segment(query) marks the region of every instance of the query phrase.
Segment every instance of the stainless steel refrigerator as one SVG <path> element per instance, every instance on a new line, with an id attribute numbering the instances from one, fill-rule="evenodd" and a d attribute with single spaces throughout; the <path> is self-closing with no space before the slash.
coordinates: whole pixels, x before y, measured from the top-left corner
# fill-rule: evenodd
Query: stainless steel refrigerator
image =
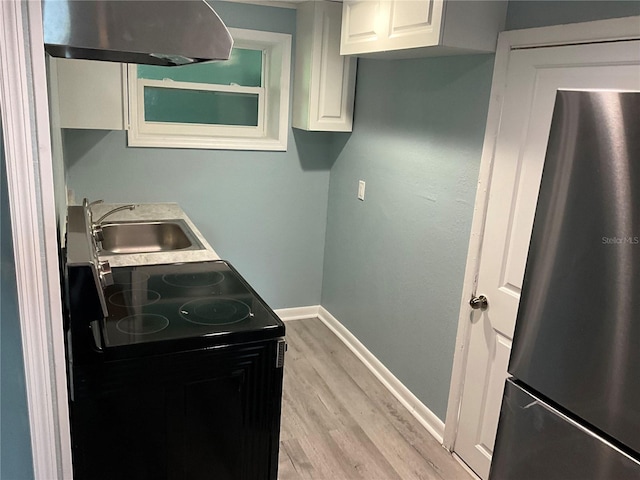
<path id="1" fill-rule="evenodd" d="M 524 279 L 509 368 L 512 377 L 506 383 L 490 475 L 490 480 L 561 479 L 640 479 L 640 93 L 601 91 L 559 91 L 557 95 Z"/>

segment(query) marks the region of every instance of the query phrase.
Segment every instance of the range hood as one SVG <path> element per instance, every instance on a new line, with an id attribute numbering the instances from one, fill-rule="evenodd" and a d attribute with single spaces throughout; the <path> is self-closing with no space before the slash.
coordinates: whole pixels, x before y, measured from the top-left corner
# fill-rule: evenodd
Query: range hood
<path id="1" fill-rule="evenodd" d="M 214 10 L 203 0 L 160 1 L 142 0 L 43 0 L 43 15 L 45 50 L 54 57 L 111 61 L 117 62 L 171 66 L 214 60 L 228 60 L 234 42 L 228 30 Z"/>

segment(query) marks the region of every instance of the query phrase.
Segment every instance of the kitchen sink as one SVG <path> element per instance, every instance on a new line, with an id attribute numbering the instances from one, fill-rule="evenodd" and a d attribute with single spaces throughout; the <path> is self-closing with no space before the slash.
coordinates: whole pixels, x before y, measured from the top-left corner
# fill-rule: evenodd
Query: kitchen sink
<path id="1" fill-rule="evenodd" d="M 167 252 L 179 250 L 200 250 L 204 247 L 183 219 L 172 220 L 136 222 L 113 222 L 102 224 L 102 238 L 100 252 L 108 254 L 129 254 L 159 252 Z"/>

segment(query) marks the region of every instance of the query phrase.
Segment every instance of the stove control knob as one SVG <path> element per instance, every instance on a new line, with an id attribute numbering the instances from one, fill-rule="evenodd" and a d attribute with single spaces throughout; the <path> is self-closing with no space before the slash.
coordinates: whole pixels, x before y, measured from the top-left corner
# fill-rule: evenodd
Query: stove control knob
<path id="1" fill-rule="evenodd" d="M 114 284 L 111 268 L 108 261 L 99 261 L 98 271 L 99 275 L 102 286 L 104 288 Z"/>

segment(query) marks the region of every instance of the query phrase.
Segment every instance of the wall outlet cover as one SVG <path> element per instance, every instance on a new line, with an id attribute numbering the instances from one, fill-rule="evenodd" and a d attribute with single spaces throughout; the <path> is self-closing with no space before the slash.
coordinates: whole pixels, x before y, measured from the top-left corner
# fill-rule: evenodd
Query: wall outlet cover
<path id="1" fill-rule="evenodd" d="M 365 193 L 365 182 L 364 180 L 360 180 L 358 184 L 358 195 L 357 195 L 359 200 L 364 201 Z"/>

